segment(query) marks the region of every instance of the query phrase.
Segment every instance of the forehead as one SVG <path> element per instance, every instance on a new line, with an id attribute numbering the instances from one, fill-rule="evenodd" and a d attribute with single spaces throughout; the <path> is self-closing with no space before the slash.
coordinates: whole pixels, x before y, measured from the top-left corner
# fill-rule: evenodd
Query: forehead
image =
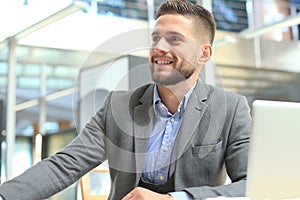
<path id="1" fill-rule="evenodd" d="M 160 16 L 157 20 L 154 28 L 154 32 L 161 33 L 161 34 L 165 33 L 176 32 L 187 37 L 193 37 L 193 25 L 192 21 L 188 18 L 182 15 L 167 14 Z"/>

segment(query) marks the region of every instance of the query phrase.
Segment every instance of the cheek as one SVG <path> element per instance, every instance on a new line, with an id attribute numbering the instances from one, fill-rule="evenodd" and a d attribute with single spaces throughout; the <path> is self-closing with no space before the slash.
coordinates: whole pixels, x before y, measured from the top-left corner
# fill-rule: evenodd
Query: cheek
<path id="1" fill-rule="evenodd" d="M 183 55 L 183 52 L 180 56 L 180 61 L 188 64 L 194 64 L 196 60 L 195 59 L 195 54 L 189 53 L 184 53 Z"/>
<path id="2" fill-rule="evenodd" d="M 154 49 L 152 47 L 149 52 L 149 54 L 151 57 L 154 53 Z"/>
<path id="3" fill-rule="evenodd" d="M 190 46 L 182 46 L 181 48 L 175 49 L 174 50 L 178 56 L 185 60 L 190 61 L 190 62 L 194 60 L 191 59 L 196 57 L 194 56 L 196 56 L 198 51 L 200 50 L 198 49 L 196 49 Z"/>
<path id="4" fill-rule="evenodd" d="M 149 62 L 152 63 L 152 58 L 154 54 L 154 52 L 153 47 L 149 52 Z"/>
<path id="5" fill-rule="evenodd" d="M 188 49 L 182 49 L 180 52 L 180 57 L 187 62 L 194 65 L 195 64 L 199 62 L 197 61 L 201 58 L 201 54 L 199 52 L 199 48 L 195 49 L 197 48 L 190 48 Z"/>

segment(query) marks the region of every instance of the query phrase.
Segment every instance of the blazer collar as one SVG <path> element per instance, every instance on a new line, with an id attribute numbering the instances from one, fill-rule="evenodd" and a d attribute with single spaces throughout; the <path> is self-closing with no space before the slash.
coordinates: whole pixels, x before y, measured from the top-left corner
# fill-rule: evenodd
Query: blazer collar
<path id="1" fill-rule="evenodd" d="M 198 100 L 199 104 L 203 104 L 200 102 L 204 102 L 209 98 L 210 90 L 210 89 L 207 84 L 202 83 L 198 81 L 194 91 L 195 96 Z"/>

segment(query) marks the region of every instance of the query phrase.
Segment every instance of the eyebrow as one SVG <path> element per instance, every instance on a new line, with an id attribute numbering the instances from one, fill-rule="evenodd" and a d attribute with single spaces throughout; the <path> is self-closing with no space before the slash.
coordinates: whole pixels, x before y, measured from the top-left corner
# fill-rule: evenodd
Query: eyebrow
<path id="1" fill-rule="evenodd" d="M 186 37 L 184 35 L 178 32 L 174 31 L 167 31 L 167 34 L 173 35 L 177 35 L 181 37 Z M 159 31 L 153 31 L 151 35 L 151 36 L 155 35 L 159 35 Z"/>

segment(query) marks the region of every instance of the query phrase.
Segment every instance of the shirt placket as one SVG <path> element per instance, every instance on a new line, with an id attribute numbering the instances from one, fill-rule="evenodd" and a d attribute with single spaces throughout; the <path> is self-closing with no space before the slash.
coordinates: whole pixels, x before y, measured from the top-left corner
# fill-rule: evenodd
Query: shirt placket
<path id="1" fill-rule="evenodd" d="M 156 182 L 160 184 L 161 185 L 165 183 L 168 177 L 170 161 L 172 151 L 171 150 L 170 145 L 171 145 L 174 133 L 173 134 L 174 128 L 173 124 L 174 126 L 175 119 L 173 116 L 169 116 L 169 117 L 166 122 L 166 128 L 164 133 L 162 142 L 158 158 L 158 169 L 156 177 Z"/>

